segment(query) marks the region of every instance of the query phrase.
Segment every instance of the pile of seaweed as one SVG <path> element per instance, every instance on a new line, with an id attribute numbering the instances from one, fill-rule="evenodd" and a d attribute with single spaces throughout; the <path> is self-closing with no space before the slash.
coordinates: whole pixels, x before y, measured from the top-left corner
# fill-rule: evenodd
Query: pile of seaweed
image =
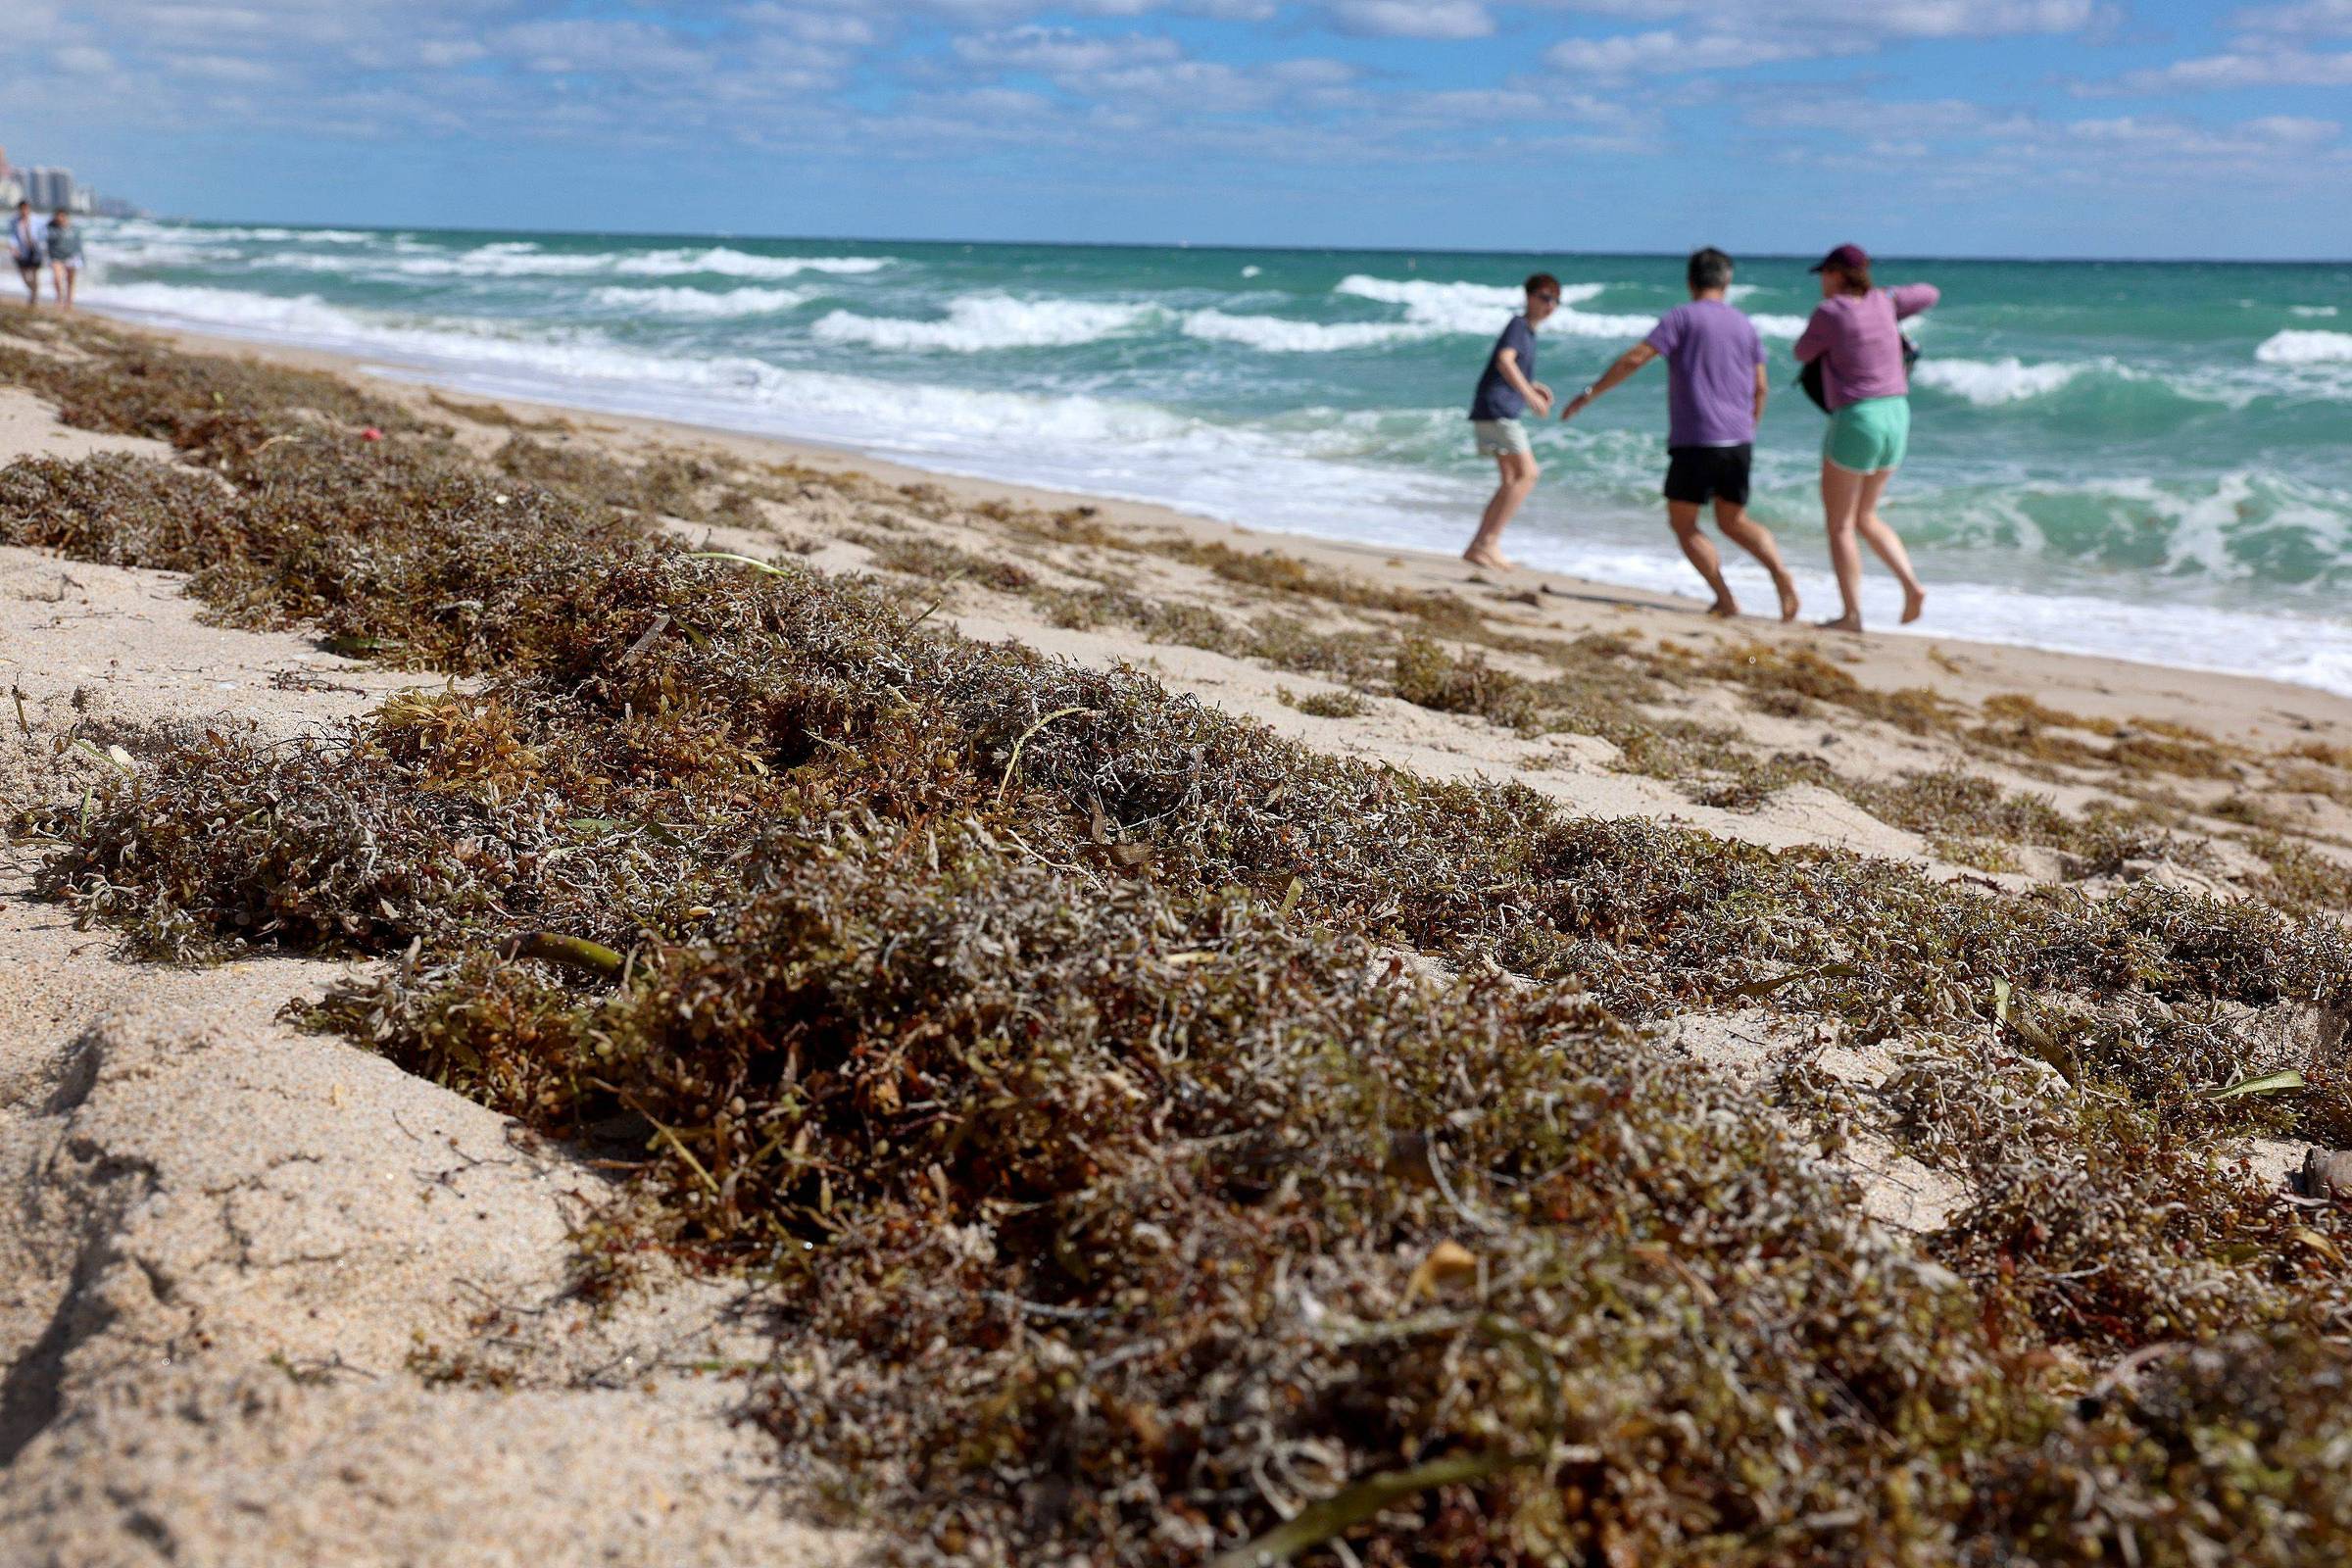
<path id="1" fill-rule="evenodd" d="M 368 400 L 96 329 L 60 356 L 0 346 L 80 423 L 165 432 L 206 469 L 122 459 L 23 462 L 0 473 L 0 541 L 192 572 L 191 589 L 239 623 L 312 626 L 338 648 L 451 676 L 339 732 L 268 748 L 228 733 L 173 749 L 24 825 L 55 841 L 41 882 L 152 956 L 194 961 L 257 944 L 380 958 L 371 978 L 306 1004 L 305 1016 L 555 1134 L 632 1138 L 646 1211 L 605 1233 L 582 1288 L 617 1291 L 649 1249 L 775 1278 L 785 1306 L 752 1403 L 818 1494 L 918 1556 L 1025 1562 L 2313 1562 L 2352 1548 L 2352 1223 L 2266 1188 L 2239 1154 L 2249 1132 L 2339 1142 L 2352 1130 L 2352 1079 L 2316 1062 L 2297 1089 L 2241 1093 L 2269 1061 L 2248 1016 L 2352 1009 L 2352 945 L 2338 926 L 2144 886 L 2103 903 L 2068 891 L 1995 896 L 1833 851 L 1769 853 L 1653 824 L 1573 818 L 1525 789 L 1444 784 L 1318 755 L 1123 671 L 1093 671 L 924 627 L 874 585 L 679 545 L 540 464 L 527 480 Z M 1898 1070 L 1867 1092 L 1791 1059 L 1773 1086 L 1733 1083 L 1640 1031 L 1645 1021 L 1735 1007 L 1891 1052 Z M 1960 1207 L 1924 1238 L 1874 1225 L 1839 1151 L 1867 1128 L 1963 1184 Z"/>

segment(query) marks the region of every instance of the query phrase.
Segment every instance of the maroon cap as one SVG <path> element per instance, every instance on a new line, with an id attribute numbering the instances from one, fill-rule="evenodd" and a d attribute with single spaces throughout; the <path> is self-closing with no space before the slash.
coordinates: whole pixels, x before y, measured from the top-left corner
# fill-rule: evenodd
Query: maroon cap
<path id="1" fill-rule="evenodd" d="M 1848 243 L 1839 245 L 1829 253 L 1822 262 L 1807 270 L 1817 273 L 1832 268 L 1849 271 L 1869 268 L 1870 260 L 1866 252 L 1856 245 Z"/>

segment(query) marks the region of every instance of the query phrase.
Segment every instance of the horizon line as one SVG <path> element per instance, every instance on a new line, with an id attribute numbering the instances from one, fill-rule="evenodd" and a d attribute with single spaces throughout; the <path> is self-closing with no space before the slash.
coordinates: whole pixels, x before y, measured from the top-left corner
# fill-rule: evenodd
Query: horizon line
<path id="1" fill-rule="evenodd" d="M 461 234 L 537 234 L 627 240 L 713 239 L 759 243 L 881 244 L 1130 250 L 1179 250 L 1246 253 L 1489 256 L 1526 259 L 1558 256 L 1674 260 L 1690 254 L 1679 250 L 1561 249 L 1552 251 L 1468 247 L 1261 243 L 1229 241 L 1001 239 L 867 235 L 773 234 L 724 230 L 621 230 L 580 227 L 505 227 L 272 219 L 142 215 L 146 220 L 202 224 L 361 229 L 376 232 L 412 230 Z M 2352 267 L 2352 257 L 2268 258 L 2183 255 L 2125 256 L 2089 254 L 2039 254 L 1874 251 L 1873 258 L 1914 262 L 1962 262 L 2038 265 Z M 1819 253 L 1755 250 L 1743 254 L 1762 261 L 1803 261 Z"/>

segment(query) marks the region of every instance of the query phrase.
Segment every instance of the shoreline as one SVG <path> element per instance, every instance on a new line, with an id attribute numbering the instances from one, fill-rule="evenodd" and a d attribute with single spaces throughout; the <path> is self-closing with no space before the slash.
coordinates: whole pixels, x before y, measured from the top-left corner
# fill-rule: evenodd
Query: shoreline
<path id="1" fill-rule="evenodd" d="M 1480 582 L 1480 569 L 1446 553 L 1230 522 L 1142 498 L 997 478 L 805 437 L 753 431 L 482 389 L 462 374 L 382 356 L 162 323 L 96 305 L 84 309 L 107 320 L 203 351 L 252 355 L 267 361 L 360 378 L 373 385 L 437 391 L 548 417 L 595 417 L 636 435 L 711 444 L 741 453 L 766 452 L 836 472 L 862 472 L 893 484 L 935 482 L 962 501 L 992 500 L 1048 510 L 1092 505 L 1113 522 L 1219 539 L 1245 538 L 1318 563 L 1360 571 L 1402 567 L 1421 584 Z M 2321 686 L 2204 664 L 2168 663 L 2058 649 L 2036 644 L 1876 627 L 1849 641 L 1814 629 L 1810 603 L 1792 625 L 1750 614 L 1728 625 L 1772 641 L 1810 640 L 1827 656 L 1847 663 L 1842 648 L 1865 651 L 1873 664 L 1906 677 L 1895 684 L 1937 683 L 1938 652 L 1997 665 L 2025 657 L 2019 673 L 2045 680 L 2065 666 L 2057 684 L 2073 695 L 2113 685 L 2126 692 L 2148 692 L 2162 675 L 2196 686 L 2196 707 L 2225 687 L 2239 690 L 2244 709 L 2313 707 L 2334 718 L 2352 720 L 2352 698 Z M 1521 564 L 1497 582 L 1553 596 L 1681 614 L 1704 615 L 1700 597 Z M 2132 716 L 2089 701 L 2072 705 L 2097 716 Z"/>

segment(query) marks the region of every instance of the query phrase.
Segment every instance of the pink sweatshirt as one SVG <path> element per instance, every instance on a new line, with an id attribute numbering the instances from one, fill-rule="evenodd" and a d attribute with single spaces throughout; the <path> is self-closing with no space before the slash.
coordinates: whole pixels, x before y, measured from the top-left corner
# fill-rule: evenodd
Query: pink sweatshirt
<path id="1" fill-rule="evenodd" d="M 1939 290 L 1931 284 L 1913 284 L 1826 299 L 1817 307 L 1792 351 L 1801 363 L 1827 354 L 1822 386 L 1832 411 L 1867 399 L 1908 394 L 1908 383 L 1902 359 L 1898 321 L 1931 309 L 1939 301 Z"/>

